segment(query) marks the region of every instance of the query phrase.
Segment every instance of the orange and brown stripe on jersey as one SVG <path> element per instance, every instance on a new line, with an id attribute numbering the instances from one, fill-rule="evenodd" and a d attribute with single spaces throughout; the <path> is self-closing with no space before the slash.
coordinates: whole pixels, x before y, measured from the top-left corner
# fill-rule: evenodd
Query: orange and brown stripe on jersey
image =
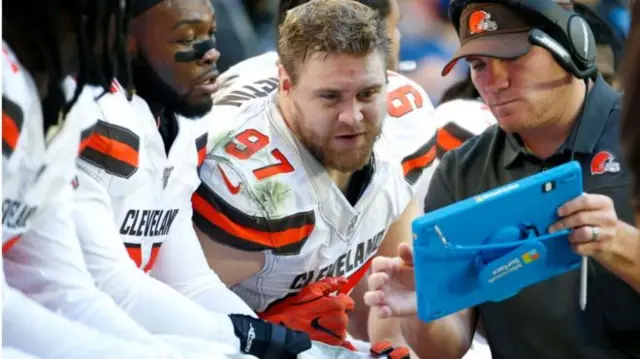
<path id="1" fill-rule="evenodd" d="M 467 130 L 459 126 L 455 123 L 451 122 L 446 125 L 438 130 L 437 137 L 437 157 L 440 158 L 447 152 L 452 150 L 462 145 L 465 141 L 474 136 L 474 134 Z"/>
<path id="2" fill-rule="evenodd" d="M 129 243 L 125 242 L 124 244 L 127 251 L 131 260 L 135 263 L 138 268 L 140 268 L 142 261 L 142 251 L 141 244 L 137 243 Z M 162 246 L 162 242 L 157 242 L 152 244 L 151 252 L 150 257 L 147 263 L 143 269 L 144 273 L 150 271 L 153 267 L 161 246 Z"/>
<path id="3" fill-rule="evenodd" d="M 301 212 L 276 219 L 254 216 L 244 213 L 227 202 L 203 183 L 194 194 L 192 200 L 194 211 L 193 219 L 196 226 L 211 239 L 225 245 L 245 251 L 255 251 L 270 250 L 279 255 L 295 255 L 299 252 L 315 228 L 315 216 L 314 211 Z"/>
<path id="4" fill-rule="evenodd" d="M 195 143 L 197 151 L 198 159 L 198 161 L 197 166 L 200 167 L 204 161 L 204 160 L 206 156 L 206 148 L 208 137 L 206 133 L 196 139 Z"/>
<path id="5" fill-rule="evenodd" d="M 93 134 L 95 125 L 92 126 L 82 131 L 80 136 L 80 140 L 79 149 L 78 153 L 81 154 L 89 143 L 90 136 Z"/>
<path id="6" fill-rule="evenodd" d="M 425 169 L 432 165 L 436 157 L 436 135 L 434 135 L 422 146 L 415 152 L 402 160 L 403 173 L 406 181 L 412 185 L 416 183 Z"/>
<path id="7" fill-rule="evenodd" d="M 90 136 L 84 141 L 84 148 L 80 155 L 82 159 L 107 172 L 115 176 L 125 178 L 129 178 L 137 171 L 139 158 L 140 140 L 138 136 L 130 130 L 123 127 L 108 123 L 100 120 L 96 123 Z"/>
<path id="8" fill-rule="evenodd" d="M 2 151 L 5 156 L 8 157 L 12 155 L 16 148 L 24 122 L 24 113 L 18 104 L 3 96 L 2 99 Z"/>

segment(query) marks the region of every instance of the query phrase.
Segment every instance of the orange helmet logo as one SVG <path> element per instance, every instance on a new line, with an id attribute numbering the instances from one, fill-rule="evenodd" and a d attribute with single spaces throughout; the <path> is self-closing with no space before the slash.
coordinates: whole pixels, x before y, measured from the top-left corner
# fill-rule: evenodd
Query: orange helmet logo
<path id="1" fill-rule="evenodd" d="M 489 31 L 495 31 L 498 27 L 496 22 L 491 20 L 491 14 L 485 11 L 477 10 L 479 11 L 475 11 L 470 15 L 468 23 L 469 31 L 471 35 L 477 34 Z"/>
<path id="2" fill-rule="evenodd" d="M 614 156 L 610 152 L 606 151 L 600 151 L 593 157 L 590 165 L 591 175 L 598 175 L 606 173 L 615 173 L 620 172 L 620 163 L 616 161 Z"/>

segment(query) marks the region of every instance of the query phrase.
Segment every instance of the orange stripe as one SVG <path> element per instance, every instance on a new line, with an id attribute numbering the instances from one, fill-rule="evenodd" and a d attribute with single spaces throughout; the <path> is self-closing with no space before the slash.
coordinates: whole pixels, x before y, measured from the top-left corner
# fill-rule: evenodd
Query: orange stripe
<path id="1" fill-rule="evenodd" d="M 145 273 L 151 270 L 153 267 L 157 258 L 157 256 L 159 252 L 160 246 L 156 246 L 154 245 L 151 249 L 150 259 L 144 269 L 143 269 Z"/>
<path id="2" fill-rule="evenodd" d="M 357 285 L 367 272 L 371 266 L 373 258 L 371 258 L 365 263 L 355 272 L 347 279 L 347 283 L 340 289 L 339 294 L 349 294 L 353 288 Z"/>
<path id="3" fill-rule="evenodd" d="M 443 128 L 440 128 L 437 133 L 437 142 L 440 147 L 446 151 L 452 150 L 460 146 L 464 141 L 456 137 Z"/>
<path id="4" fill-rule="evenodd" d="M 3 141 L 7 143 L 11 149 L 11 150 L 15 150 L 20 134 L 19 130 L 14 119 L 9 115 L 3 111 L 2 116 L 2 135 Z"/>
<path id="5" fill-rule="evenodd" d="M 18 235 L 10 239 L 5 243 L 3 244 L 2 251 L 3 254 L 7 253 L 17 242 L 21 237 L 22 236 Z"/>
<path id="6" fill-rule="evenodd" d="M 436 155 L 436 149 L 434 145 L 423 155 L 419 157 L 409 160 L 402 162 L 403 170 L 405 176 L 415 169 L 424 168 L 428 166 L 435 159 Z"/>
<path id="7" fill-rule="evenodd" d="M 137 247 L 126 247 L 127 253 L 128 251 L 129 256 L 135 263 L 138 268 L 139 268 L 142 262 L 142 254 L 141 249 L 138 245 Z"/>
<path id="8" fill-rule="evenodd" d="M 263 246 L 273 247 L 277 248 L 302 241 L 309 236 L 315 227 L 312 223 L 296 228 L 292 228 L 277 232 L 264 232 L 244 227 L 234 222 L 224 214 L 218 211 L 203 199 L 199 194 L 195 193 L 192 199 L 194 209 L 211 223 L 233 236 L 257 243 Z"/>
<path id="9" fill-rule="evenodd" d="M 89 143 L 91 136 L 89 136 L 80 142 L 79 147 L 79 154 L 82 153 Z"/>
<path id="10" fill-rule="evenodd" d="M 205 158 L 206 154 L 206 148 L 201 148 L 203 149 L 198 150 L 198 167 L 201 166 Z"/>
<path id="11" fill-rule="evenodd" d="M 138 158 L 139 160 L 138 152 L 133 148 L 125 144 L 96 133 L 94 133 L 82 142 L 86 142 L 85 147 L 89 147 L 93 149 L 134 167 L 138 167 Z"/>

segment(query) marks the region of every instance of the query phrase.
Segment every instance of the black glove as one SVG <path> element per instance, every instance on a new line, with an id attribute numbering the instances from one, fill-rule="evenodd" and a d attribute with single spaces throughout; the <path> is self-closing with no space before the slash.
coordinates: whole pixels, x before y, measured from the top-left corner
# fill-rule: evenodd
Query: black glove
<path id="1" fill-rule="evenodd" d="M 235 335 L 240 339 L 240 351 L 246 354 L 252 355 L 262 359 L 295 359 L 299 353 L 311 348 L 311 341 L 308 335 L 305 333 L 289 329 L 285 327 L 258 319 L 250 316 L 237 314 L 229 315 L 234 327 Z"/>

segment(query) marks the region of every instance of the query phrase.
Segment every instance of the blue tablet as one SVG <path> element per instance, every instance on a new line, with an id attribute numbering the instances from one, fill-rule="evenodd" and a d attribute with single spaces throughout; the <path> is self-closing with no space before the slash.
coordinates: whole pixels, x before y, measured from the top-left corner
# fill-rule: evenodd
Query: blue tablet
<path id="1" fill-rule="evenodd" d="M 427 322 L 488 301 L 500 301 L 515 295 L 523 288 L 580 267 L 580 257 L 573 252 L 568 242 L 569 229 L 550 234 L 547 228 L 559 219 L 556 212 L 561 205 L 583 193 L 581 167 L 575 160 L 568 163 L 475 196 L 426 214 L 413 222 L 414 244 L 414 260 L 419 319 Z"/>

